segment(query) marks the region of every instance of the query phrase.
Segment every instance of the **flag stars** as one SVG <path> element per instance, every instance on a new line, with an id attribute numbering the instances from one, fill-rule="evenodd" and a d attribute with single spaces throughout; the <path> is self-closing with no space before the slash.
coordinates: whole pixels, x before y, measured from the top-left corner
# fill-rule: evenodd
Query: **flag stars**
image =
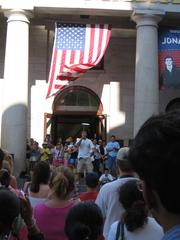
<path id="1" fill-rule="evenodd" d="M 70 50 L 74 49 L 77 50 L 84 49 L 85 39 L 85 25 L 81 24 L 82 25 L 76 24 L 58 24 L 57 35 L 56 44 L 56 48 L 59 49 L 66 49 Z"/>

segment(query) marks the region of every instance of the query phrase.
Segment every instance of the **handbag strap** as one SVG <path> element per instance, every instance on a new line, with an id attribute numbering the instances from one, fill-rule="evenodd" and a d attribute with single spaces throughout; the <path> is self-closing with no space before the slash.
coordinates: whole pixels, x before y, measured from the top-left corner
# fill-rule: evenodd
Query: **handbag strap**
<path id="1" fill-rule="evenodd" d="M 124 222 L 121 223 L 119 220 L 117 227 L 115 240 L 119 240 L 119 236 L 120 238 L 120 240 L 124 240 Z"/>
<path id="2" fill-rule="evenodd" d="M 116 237 L 115 240 L 118 240 L 120 235 L 120 228 L 121 222 L 119 220 L 117 227 L 116 233 Z"/>
<path id="3" fill-rule="evenodd" d="M 124 222 L 122 222 L 121 225 L 121 240 L 124 240 Z"/>

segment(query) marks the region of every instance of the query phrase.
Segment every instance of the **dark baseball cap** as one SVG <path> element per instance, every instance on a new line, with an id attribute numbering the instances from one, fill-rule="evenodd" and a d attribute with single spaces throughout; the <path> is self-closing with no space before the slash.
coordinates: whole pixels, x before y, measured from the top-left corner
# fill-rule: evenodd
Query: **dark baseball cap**
<path id="1" fill-rule="evenodd" d="M 93 188 L 97 186 L 99 182 L 99 178 L 97 173 L 93 172 L 89 173 L 86 175 L 86 185 L 91 188 Z"/>

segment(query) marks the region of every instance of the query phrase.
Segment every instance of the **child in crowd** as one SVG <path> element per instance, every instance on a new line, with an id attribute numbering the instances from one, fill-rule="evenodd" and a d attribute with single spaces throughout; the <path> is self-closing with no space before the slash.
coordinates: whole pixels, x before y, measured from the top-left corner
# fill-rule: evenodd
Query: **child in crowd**
<path id="1" fill-rule="evenodd" d="M 77 164 L 77 160 L 78 152 L 77 148 L 76 148 L 72 137 L 70 137 L 68 138 L 69 142 L 68 149 L 69 154 L 68 165 L 73 167 L 74 168 L 75 168 Z"/>
<path id="2" fill-rule="evenodd" d="M 100 185 L 101 186 L 105 184 L 114 180 L 113 176 L 109 173 L 109 169 L 107 168 L 104 169 L 104 175 L 103 173 L 99 179 Z"/>
<path id="3" fill-rule="evenodd" d="M 97 173 L 91 172 L 93 173 L 88 173 L 86 176 L 86 182 L 87 188 L 87 192 L 82 193 L 77 197 L 82 201 L 90 200 L 95 201 L 98 194 L 97 188 L 98 188 L 99 179 L 97 178 L 99 178 Z"/>
<path id="4" fill-rule="evenodd" d="M 52 151 L 53 159 L 53 166 L 55 167 L 59 167 L 57 166 L 63 165 L 63 146 L 61 142 L 58 142 L 55 147 L 50 151 Z"/>

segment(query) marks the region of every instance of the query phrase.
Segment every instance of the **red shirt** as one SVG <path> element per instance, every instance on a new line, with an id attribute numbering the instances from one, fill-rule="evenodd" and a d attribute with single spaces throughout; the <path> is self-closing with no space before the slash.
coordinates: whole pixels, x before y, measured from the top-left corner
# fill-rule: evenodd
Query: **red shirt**
<path id="1" fill-rule="evenodd" d="M 86 192 L 81 194 L 77 197 L 82 201 L 91 200 L 95 201 L 97 197 L 98 193 L 99 192 Z"/>

